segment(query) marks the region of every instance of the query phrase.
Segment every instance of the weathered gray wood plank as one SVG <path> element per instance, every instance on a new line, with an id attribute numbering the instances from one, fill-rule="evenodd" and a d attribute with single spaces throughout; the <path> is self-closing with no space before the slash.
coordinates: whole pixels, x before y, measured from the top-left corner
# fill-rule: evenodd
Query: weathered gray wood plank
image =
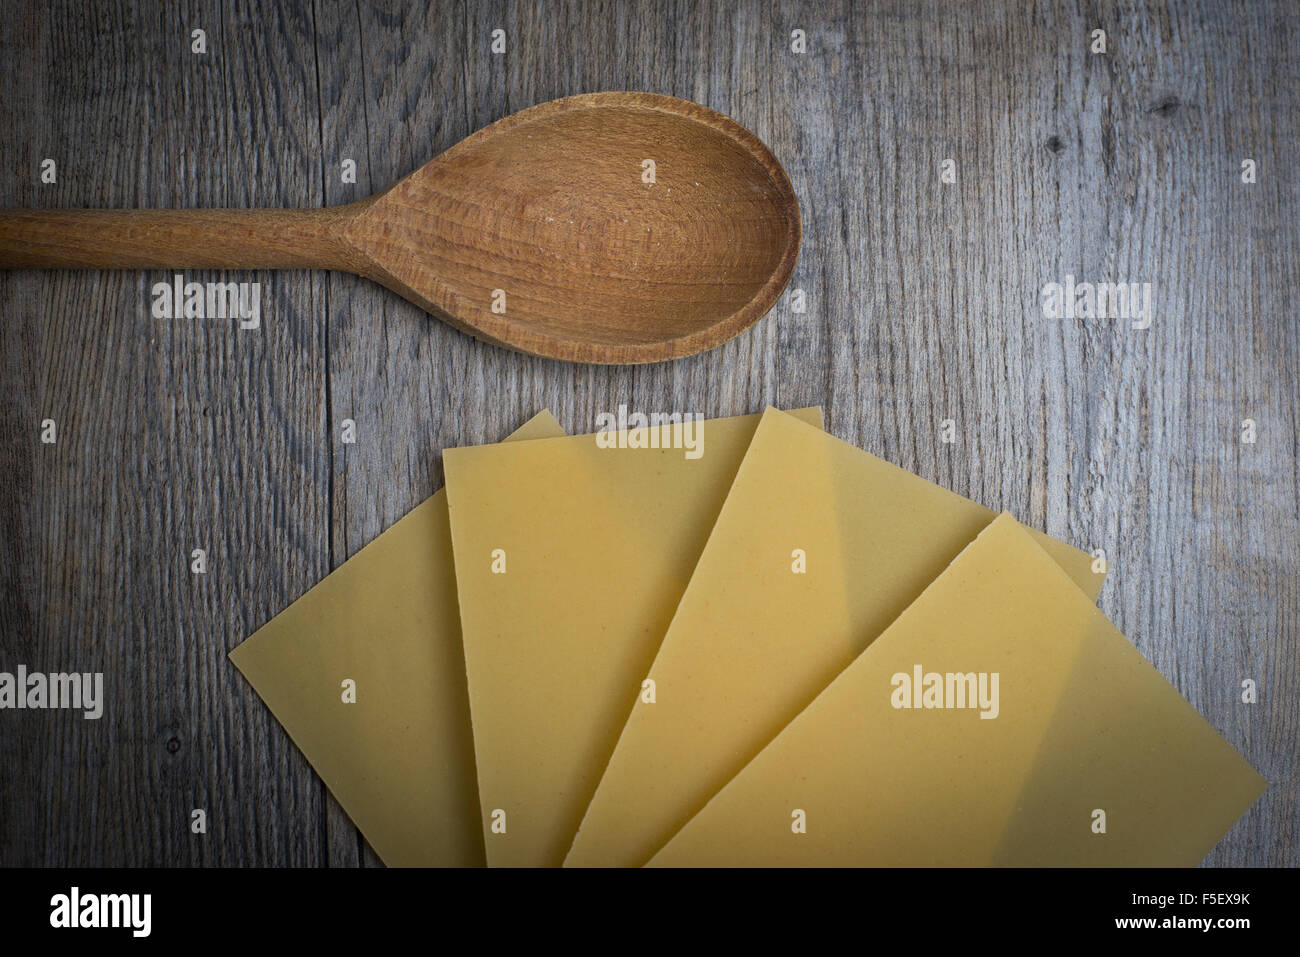
<path id="1" fill-rule="evenodd" d="M 5 397 L 6 477 L 12 468 L 23 478 L 3 494 L 6 563 L 20 557 L 18 595 L 6 594 L 3 664 L 105 672 L 109 709 L 98 723 L 64 712 L 6 714 L 5 749 L 20 741 L 20 759 L 4 758 L 4 863 L 229 864 L 261 859 L 307 864 L 319 861 L 320 784 L 225 660 L 227 650 L 326 571 L 327 465 L 322 446 L 324 358 L 317 314 L 322 277 L 261 274 L 231 277 L 264 282 L 262 331 L 236 332 L 232 321 L 152 319 L 149 290 L 161 273 L 0 273 L 0 297 L 7 313 Z M 101 207 L 319 202 L 316 100 L 304 101 L 298 74 L 314 69 L 309 49 L 287 19 L 212 5 L 126 4 L 40 4 L 20 34 L 6 17 L 5 87 L 27 88 L 3 142 L 3 204 Z M 43 155 L 59 160 L 58 186 L 30 186 Z M 39 445 L 36 425 L 50 415 L 61 430 L 57 446 Z M 191 575 L 189 554 L 196 547 L 208 552 L 209 573 Z M 191 835 L 191 809 L 207 810 L 209 834 Z M 192 28 L 207 30 L 209 53 L 190 53 Z"/>
<path id="2" fill-rule="evenodd" d="M 109 670 L 116 707 L 99 723 L 46 714 L 3 717 L 0 862 L 377 864 L 377 860 L 225 658 L 228 649 L 440 485 L 442 448 L 498 439 L 543 406 L 576 431 L 618 404 L 720 415 L 821 403 L 837 436 L 1113 560 L 1102 609 L 1273 785 L 1207 861 L 1211 865 L 1300 864 L 1300 335 L 1292 306 L 1300 281 L 1297 187 L 1289 154 L 1300 130 L 1300 66 L 1294 12 L 1287 4 L 999 3 L 515 3 L 466 1 L 394 13 L 390 5 L 203 0 L 189 4 L 16 5 L 0 27 L 0 203 L 16 205 L 309 205 L 346 202 L 384 187 L 481 126 L 539 101 L 599 89 L 646 89 L 690 98 L 732 115 L 764 138 L 786 165 L 802 201 L 806 240 L 791 286 L 806 292 L 808 312 L 795 314 L 789 294 L 758 327 L 707 355 L 642 369 L 568 366 L 474 343 L 381 289 L 350 277 L 317 273 L 248 274 L 265 285 L 261 333 L 147 317 L 149 275 L 0 272 L 0 463 L 0 661 Z M 1144 331 L 1117 320 L 1046 320 L 1039 291 L 1065 279 L 1154 283 L 1154 320 Z M 193 839 L 184 826 L 191 806 L 207 806 L 215 833 Z M 214 567 L 196 583 L 186 554 L 206 542 Z M 35 184 L 36 162 L 60 157 L 59 185 Z M 207 27 L 212 51 L 202 60 L 187 52 L 192 27 Z M 60 444 L 40 446 L 36 428 L 46 415 L 59 420 Z M 1240 703 L 1241 679 L 1259 682 L 1259 704 Z M 1108 53 L 1089 53 L 1089 32 L 1107 30 Z M 343 418 L 358 422 L 357 445 L 338 441 Z M 1258 182 L 1240 183 L 1243 158 L 1257 161 Z M 340 181 L 342 159 L 357 161 L 357 184 Z M 807 53 L 790 52 L 793 29 L 807 31 Z M 507 53 L 490 53 L 495 28 L 507 30 Z M 945 158 L 956 160 L 956 184 L 939 181 Z M 941 420 L 954 419 L 956 443 L 940 441 Z M 1240 441 L 1246 418 L 1256 421 L 1257 442 Z"/>

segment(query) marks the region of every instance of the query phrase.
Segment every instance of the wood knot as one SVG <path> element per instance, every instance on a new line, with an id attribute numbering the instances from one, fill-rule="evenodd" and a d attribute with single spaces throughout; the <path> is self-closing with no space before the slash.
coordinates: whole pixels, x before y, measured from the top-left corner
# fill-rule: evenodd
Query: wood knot
<path id="1" fill-rule="evenodd" d="M 1171 95 L 1164 97 L 1151 107 L 1148 112 L 1154 113 L 1166 119 L 1171 117 L 1179 110 L 1182 105 L 1178 99 Z"/>
<path id="2" fill-rule="evenodd" d="M 1059 135 L 1052 135 L 1045 141 L 1045 148 L 1054 154 L 1057 154 L 1064 150 L 1065 146 Z"/>

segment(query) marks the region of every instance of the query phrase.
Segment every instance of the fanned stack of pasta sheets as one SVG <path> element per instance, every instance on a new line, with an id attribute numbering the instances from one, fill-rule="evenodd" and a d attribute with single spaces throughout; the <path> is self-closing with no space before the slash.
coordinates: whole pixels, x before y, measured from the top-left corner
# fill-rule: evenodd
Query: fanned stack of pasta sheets
<path id="1" fill-rule="evenodd" d="M 413 511 L 231 653 L 234 660 L 375 848 L 389 865 L 469 866 L 1195 865 L 1262 793 L 1266 783 L 1096 609 L 1105 563 L 825 434 L 819 409 L 760 414 L 569 437 L 544 413 L 505 443 L 446 451 L 447 489 Z"/>

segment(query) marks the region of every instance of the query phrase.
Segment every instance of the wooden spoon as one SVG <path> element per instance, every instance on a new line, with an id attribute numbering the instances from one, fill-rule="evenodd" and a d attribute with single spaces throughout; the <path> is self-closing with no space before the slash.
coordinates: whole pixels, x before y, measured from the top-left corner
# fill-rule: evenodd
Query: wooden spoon
<path id="1" fill-rule="evenodd" d="M 0 268 L 335 269 L 370 277 L 472 336 L 525 352 L 566 360 L 599 363 L 639 363 L 671 359 L 710 349 L 745 330 L 771 308 L 792 274 L 802 234 L 797 198 L 781 165 L 753 134 L 726 117 L 695 103 L 648 93 L 609 92 L 568 97 L 521 111 L 473 134 L 380 194 L 348 205 L 307 210 L 0 210 Z"/>

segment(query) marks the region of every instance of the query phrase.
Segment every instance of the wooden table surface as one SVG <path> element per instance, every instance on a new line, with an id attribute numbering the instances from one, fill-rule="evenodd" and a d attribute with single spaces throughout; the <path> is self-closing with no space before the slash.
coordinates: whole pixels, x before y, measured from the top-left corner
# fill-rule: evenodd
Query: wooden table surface
<path id="1" fill-rule="evenodd" d="M 384 4 L 263 1 L 10 2 L 0 23 L 0 205 L 25 207 L 314 206 L 352 201 L 386 186 L 485 124 L 546 99 L 602 89 L 646 89 L 702 102 L 753 129 L 785 164 L 802 203 L 805 236 L 792 286 L 806 296 L 802 314 L 789 292 L 756 328 L 705 356 L 642 368 L 566 365 L 483 346 L 364 280 L 320 272 L 187 274 L 188 279 L 262 282 L 261 329 L 241 331 L 233 321 L 152 318 L 150 289 L 166 272 L 0 272 L 0 669 L 105 671 L 109 707 L 99 722 L 68 712 L 0 712 L 0 863 L 370 865 L 378 860 L 226 656 L 230 649 L 440 485 L 442 448 L 498 440 L 542 407 L 570 430 L 592 431 L 597 412 L 618 406 L 724 415 L 821 403 L 834 434 L 947 487 L 1112 560 L 1100 607 L 1272 786 L 1207 859 L 1210 865 L 1300 864 L 1300 508 L 1297 146 L 1300 142 L 1300 20 L 1294 3 L 949 3 L 707 4 L 447 3 L 401 13 Z M 1039 304 L 1045 284 L 1075 280 L 1152 283 L 1152 322 L 1046 318 Z M 194 807 L 207 809 L 209 834 L 190 834 Z M 192 549 L 207 549 L 208 573 L 190 573 Z M 338 440 L 346 418 L 358 423 L 356 445 Z M 43 419 L 56 420 L 57 443 L 39 441 Z M 40 182 L 44 158 L 56 160 L 57 182 Z M 1257 682 L 1258 702 L 1242 703 L 1242 680 Z M 506 53 L 491 52 L 493 29 L 506 30 Z M 205 30 L 207 53 L 192 53 L 192 30 Z M 1090 52 L 1095 28 L 1106 30 L 1106 53 Z M 356 161 L 356 184 L 340 181 L 345 158 Z M 806 31 L 806 53 L 791 52 L 792 31 Z M 943 160 L 954 159 L 955 183 L 941 182 Z M 941 442 L 942 420 L 952 419 L 956 442 Z"/>

